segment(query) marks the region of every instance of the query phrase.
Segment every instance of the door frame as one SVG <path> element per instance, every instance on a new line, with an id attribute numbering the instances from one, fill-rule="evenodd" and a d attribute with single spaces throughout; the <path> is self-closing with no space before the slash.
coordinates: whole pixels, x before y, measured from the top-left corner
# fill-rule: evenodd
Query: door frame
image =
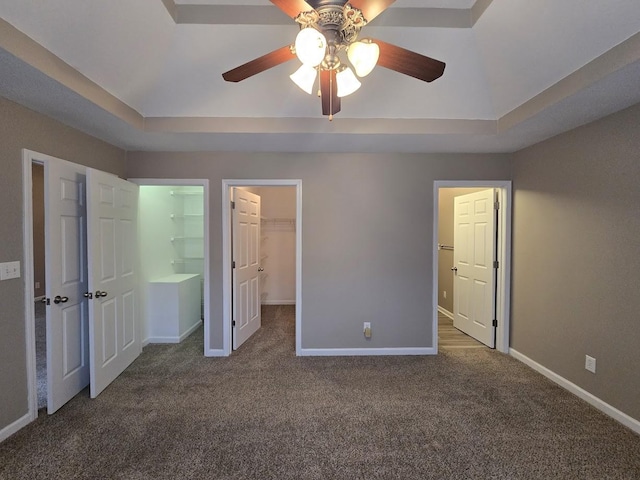
<path id="1" fill-rule="evenodd" d="M 296 355 L 301 356 L 302 320 L 302 179 L 222 179 L 222 245 L 223 289 L 223 346 L 222 355 L 227 356 L 231 355 L 232 336 L 232 297 L 231 247 L 232 243 L 231 232 L 231 211 L 230 207 L 232 187 L 273 187 L 292 186 L 296 187 L 296 254 L 295 258 L 296 266 L 295 280 L 296 290 L 295 322 L 296 344 Z"/>
<path id="2" fill-rule="evenodd" d="M 210 239 L 209 220 L 210 216 L 209 207 L 209 179 L 185 179 L 129 178 L 126 180 L 141 186 L 196 186 L 203 187 L 203 210 L 204 258 L 203 262 L 204 280 L 203 290 L 204 308 L 204 317 L 203 321 L 204 327 L 204 356 L 215 356 L 215 349 L 212 353 L 210 346 L 211 315 L 210 312 Z"/>
<path id="3" fill-rule="evenodd" d="M 29 422 L 34 421 L 38 416 L 37 379 L 36 365 L 35 326 L 35 309 L 34 305 L 35 299 L 33 284 L 34 280 L 34 271 L 33 264 L 34 260 L 33 237 L 33 196 L 32 165 L 36 163 L 45 166 L 49 163 L 56 162 L 69 162 L 62 159 L 26 149 L 22 149 L 23 191 L 23 254 L 24 258 L 23 273 L 25 287 L 24 302 L 26 350 L 28 409 Z M 48 180 L 45 175 L 45 182 Z"/>
<path id="4" fill-rule="evenodd" d="M 497 258 L 499 265 L 496 284 L 496 317 L 498 324 L 496 328 L 496 350 L 505 353 L 509 353 L 510 322 L 511 259 L 512 237 L 512 181 L 477 181 L 435 180 L 434 185 L 434 213 L 433 236 L 433 278 L 432 282 L 434 286 L 432 294 L 433 312 L 433 328 L 434 350 L 438 352 L 438 295 L 439 291 L 438 278 L 438 260 L 439 188 L 493 188 L 497 190 L 499 197 L 500 207 L 498 211 L 497 244 L 498 253 Z"/>

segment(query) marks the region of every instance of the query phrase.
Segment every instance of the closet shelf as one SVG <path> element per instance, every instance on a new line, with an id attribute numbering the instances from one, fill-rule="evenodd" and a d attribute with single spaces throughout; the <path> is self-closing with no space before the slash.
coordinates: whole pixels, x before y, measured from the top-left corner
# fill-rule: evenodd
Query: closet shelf
<path id="1" fill-rule="evenodd" d="M 296 220 L 292 218 L 262 218 L 261 225 L 264 231 L 294 231 L 296 226 Z"/>
<path id="2" fill-rule="evenodd" d="M 203 192 L 186 191 L 172 190 L 170 192 L 171 197 L 172 196 L 203 196 Z"/>
<path id="3" fill-rule="evenodd" d="M 172 219 L 176 219 L 195 218 L 201 218 L 205 215 L 201 214 L 171 214 L 170 217 Z"/>
<path id="4" fill-rule="evenodd" d="M 198 261 L 204 260 L 204 257 L 185 257 L 187 258 L 175 259 L 171 260 L 171 264 L 174 265 L 183 265 L 189 262 Z"/>
<path id="5" fill-rule="evenodd" d="M 176 237 L 171 237 L 170 240 L 172 243 L 177 241 L 196 240 L 204 240 L 204 237 L 200 236 L 174 236 Z"/>
<path id="6" fill-rule="evenodd" d="M 287 225 L 287 226 L 291 225 L 295 225 L 296 221 L 294 218 L 273 218 L 261 217 L 261 221 L 262 225 L 269 225 L 282 226 Z"/>

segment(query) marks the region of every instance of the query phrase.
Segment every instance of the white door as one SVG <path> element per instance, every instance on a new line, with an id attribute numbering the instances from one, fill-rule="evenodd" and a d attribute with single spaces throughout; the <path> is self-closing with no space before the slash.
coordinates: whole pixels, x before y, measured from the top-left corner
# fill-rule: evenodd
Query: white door
<path id="1" fill-rule="evenodd" d="M 237 188 L 232 188 L 232 196 L 234 200 L 232 212 L 233 278 L 233 313 L 232 317 L 233 349 L 235 350 L 260 328 L 261 324 L 259 272 L 260 268 L 260 196 Z"/>
<path id="2" fill-rule="evenodd" d="M 496 226 L 497 228 L 494 188 L 484 191 L 456 197 L 454 204 L 454 326 L 474 338 L 492 348 L 495 346 L 495 285 Z"/>
<path id="3" fill-rule="evenodd" d="M 87 169 L 87 188 L 89 289 L 93 296 L 89 302 L 90 372 L 91 397 L 94 398 L 103 390 L 135 360 L 141 352 L 137 282 L 137 212 L 138 186 L 109 174 L 92 169 Z"/>
<path id="4" fill-rule="evenodd" d="M 45 216 L 46 298 L 48 302 L 46 309 L 47 367 L 47 411 L 51 415 L 89 384 L 88 305 L 84 295 L 87 291 L 86 239 L 85 167 L 58 160 L 45 163 Z"/>

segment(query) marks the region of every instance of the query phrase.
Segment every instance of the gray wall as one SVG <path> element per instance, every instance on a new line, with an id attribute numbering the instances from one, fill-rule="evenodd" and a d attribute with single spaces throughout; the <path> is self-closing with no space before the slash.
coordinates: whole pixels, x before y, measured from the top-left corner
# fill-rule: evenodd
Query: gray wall
<path id="1" fill-rule="evenodd" d="M 123 151 L 0 97 L 0 188 L 0 262 L 20 260 L 24 271 L 23 245 L 22 172 L 22 147 L 97 168 L 120 175 L 124 173 L 126 156 Z M 25 291 L 24 278 L 0 282 L 0 430 L 28 413 L 25 338 L 24 297 Z"/>
<path id="2" fill-rule="evenodd" d="M 303 238 L 302 279 L 303 301 L 302 348 L 429 347 L 433 345 L 431 321 L 432 317 L 433 180 L 467 180 L 510 179 L 509 157 L 504 155 L 420 155 L 306 154 L 129 153 L 128 172 L 129 177 L 206 178 L 210 179 L 211 276 L 212 321 L 211 348 L 222 348 L 222 273 L 221 180 L 283 178 L 302 180 Z M 363 321 L 372 322 L 373 338 L 367 342 L 362 333 Z"/>
<path id="3" fill-rule="evenodd" d="M 554 138 L 515 154 L 513 173 L 514 197 L 513 272 L 511 347 L 636 419 L 640 419 L 640 229 L 640 104 L 624 111 Z M 585 353 L 597 359 L 597 374 L 592 374 L 584 369 Z"/>

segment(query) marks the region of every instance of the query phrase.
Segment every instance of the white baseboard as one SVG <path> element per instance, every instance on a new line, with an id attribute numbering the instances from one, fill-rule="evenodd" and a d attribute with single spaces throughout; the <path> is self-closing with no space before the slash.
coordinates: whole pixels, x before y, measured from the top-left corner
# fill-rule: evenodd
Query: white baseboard
<path id="1" fill-rule="evenodd" d="M 187 330 L 179 337 L 179 342 L 181 342 L 189 336 L 194 332 L 202 325 L 202 321 L 200 320 L 193 325 Z"/>
<path id="2" fill-rule="evenodd" d="M 145 345 L 150 343 L 169 344 L 173 344 L 182 342 L 185 339 L 201 326 L 201 320 L 193 325 L 180 336 L 170 336 L 164 337 L 156 336 L 152 336 L 147 339 Z"/>
<path id="3" fill-rule="evenodd" d="M 438 312 L 442 313 L 444 315 L 449 318 L 453 320 L 454 318 L 454 317 L 453 313 L 440 306 L 437 307 Z"/>
<path id="4" fill-rule="evenodd" d="M 262 305 L 295 305 L 297 301 L 293 300 L 266 300 L 262 302 Z"/>
<path id="5" fill-rule="evenodd" d="M 205 351 L 204 356 L 207 357 L 225 357 L 229 355 L 225 353 L 224 349 L 210 349 Z"/>
<path id="6" fill-rule="evenodd" d="M 301 348 L 297 355 L 302 356 L 384 356 L 395 355 L 399 356 L 408 355 L 437 355 L 437 349 L 430 347 L 409 347 L 405 348 L 402 347 L 398 348 L 350 348 L 322 349 L 317 349 Z"/>
<path id="7" fill-rule="evenodd" d="M 1 430 L 0 431 L 0 442 L 4 441 L 19 430 L 27 425 L 36 419 L 32 417 L 31 413 L 28 413 L 23 416 L 14 422 L 10 424 Z M 37 419 L 37 413 L 36 416 Z"/>
<path id="8" fill-rule="evenodd" d="M 599 398 L 566 379 L 519 352 L 513 349 L 509 349 L 509 354 L 575 395 L 584 400 L 602 412 L 629 428 L 640 435 L 640 421 L 628 415 L 605 402 Z"/>

